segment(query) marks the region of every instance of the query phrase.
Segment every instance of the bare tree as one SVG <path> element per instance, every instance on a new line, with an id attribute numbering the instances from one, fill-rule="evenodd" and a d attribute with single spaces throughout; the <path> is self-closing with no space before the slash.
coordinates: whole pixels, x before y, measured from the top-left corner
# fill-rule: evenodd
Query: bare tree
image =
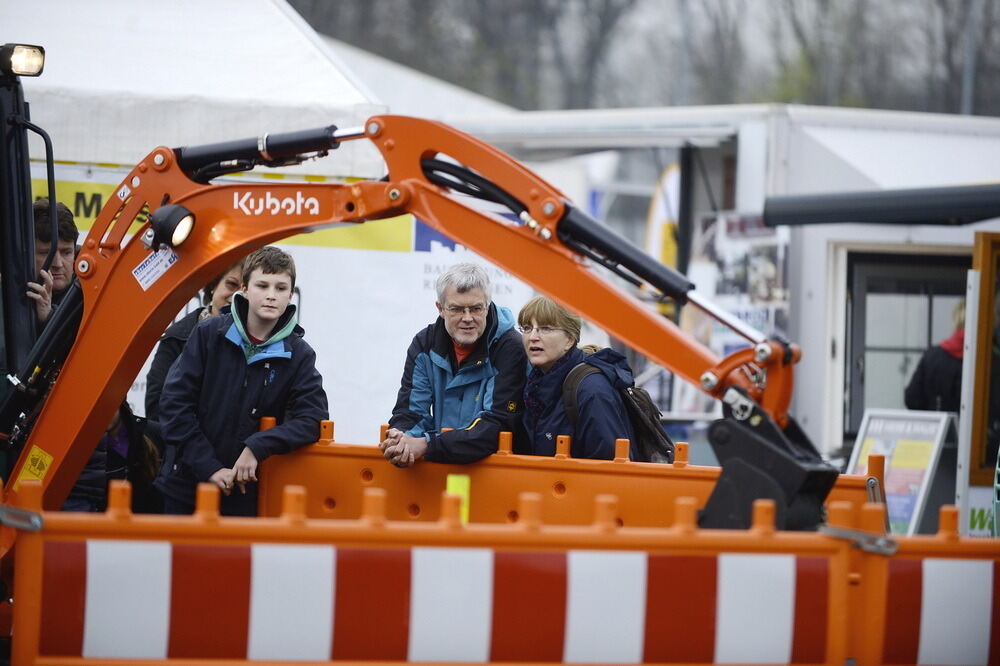
<path id="1" fill-rule="evenodd" d="M 928 69 L 928 87 L 932 92 L 929 108 L 936 111 L 957 112 L 961 109 L 963 75 L 967 67 L 976 73 L 973 83 L 973 112 L 997 114 L 1000 110 L 996 75 L 999 64 L 995 46 L 998 16 L 998 1 L 963 0 L 959 1 L 936 0 L 927 8 L 925 32 L 934 36 L 932 56 L 935 60 Z M 969 49 L 971 38 L 974 48 Z"/>
<path id="2" fill-rule="evenodd" d="M 563 15 L 550 25 L 551 45 L 557 74 L 563 83 L 563 108 L 586 108 L 593 105 L 597 98 L 597 83 L 601 68 L 611 44 L 616 28 L 623 17 L 635 5 L 635 0 L 579 0 L 573 3 L 559 2 L 554 3 L 563 8 Z"/>
<path id="3" fill-rule="evenodd" d="M 596 87 L 619 21 L 633 8 L 637 0 L 445 0 L 410 2 L 403 0 L 372 0 L 329 2 L 322 0 L 291 0 L 291 4 L 319 31 L 458 84 L 492 96 L 521 108 L 567 108 L 592 106 L 599 98 Z"/>
<path id="4" fill-rule="evenodd" d="M 742 33 L 746 18 L 747 6 L 745 0 L 706 0 L 695 6 L 700 9 L 700 19 L 707 25 L 700 33 L 694 49 L 690 56 L 694 73 L 700 90 L 700 102 L 714 104 L 741 101 L 741 81 L 744 73 L 745 53 Z"/>
<path id="5" fill-rule="evenodd" d="M 843 78 L 841 28 L 845 3 L 838 3 L 831 0 L 816 0 L 807 4 L 796 0 L 784 0 L 779 4 L 774 4 L 776 58 L 778 62 L 779 96 L 787 96 L 789 101 L 835 105 L 839 103 L 842 91 L 841 84 Z"/>
<path id="6" fill-rule="evenodd" d="M 679 80 L 690 81 L 683 104 L 780 101 L 812 104 L 955 112 L 961 107 L 962 75 L 974 65 L 973 112 L 1000 115 L 1000 0 L 773 0 L 767 3 L 744 0 L 692 0 L 685 5 L 676 0 L 324 0 L 288 0 L 320 32 L 523 109 L 545 109 L 678 103 Z"/>

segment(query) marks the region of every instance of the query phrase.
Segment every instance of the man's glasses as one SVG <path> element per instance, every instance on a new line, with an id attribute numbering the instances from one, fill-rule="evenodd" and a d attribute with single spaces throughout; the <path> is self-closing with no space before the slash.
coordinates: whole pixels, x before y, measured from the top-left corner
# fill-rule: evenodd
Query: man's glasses
<path id="1" fill-rule="evenodd" d="M 486 306 L 482 304 L 477 304 L 475 305 L 466 307 L 462 307 L 453 305 L 447 306 L 445 309 L 448 314 L 453 317 L 462 316 L 468 314 L 477 317 L 482 315 L 486 310 Z"/>
<path id="2" fill-rule="evenodd" d="M 542 336 L 547 336 L 556 331 L 564 331 L 566 329 L 548 326 L 539 326 L 535 327 L 529 326 L 518 326 L 517 329 L 524 335 L 530 335 L 533 331 L 537 331 L 538 334 Z"/>

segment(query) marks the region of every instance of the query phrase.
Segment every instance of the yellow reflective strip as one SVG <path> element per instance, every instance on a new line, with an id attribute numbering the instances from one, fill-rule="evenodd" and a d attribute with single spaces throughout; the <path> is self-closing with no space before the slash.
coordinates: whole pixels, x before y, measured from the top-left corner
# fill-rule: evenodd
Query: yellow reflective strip
<path id="1" fill-rule="evenodd" d="M 460 496 L 460 519 L 463 524 L 469 523 L 469 507 L 470 501 L 471 481 L 469 475 L 463 474 L 448 474 L 446 478 L 446 493 Z"/>
<path id="2" fill-rule="evenodd" d="M 464 429 L 467 431 L 473 429 L 481 420 L 481 418 L 477 418 L 466 428 Z"/>

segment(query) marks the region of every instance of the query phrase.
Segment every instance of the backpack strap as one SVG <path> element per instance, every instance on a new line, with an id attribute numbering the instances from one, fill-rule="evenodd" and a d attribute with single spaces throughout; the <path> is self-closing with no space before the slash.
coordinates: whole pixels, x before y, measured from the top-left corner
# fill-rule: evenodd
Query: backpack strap
<path id="1" fill-rule="evenodd" d="M 563 405 L 568 418 L 571 424 L 575 426 L 577 422 L 579 412 L 578 408 L 577 395 L 578 389 L 580 384 L 584 378 L 592 374 L 600 372 L 598 368 L 585 362 L 581 362 L 574 367 L 567 375 L 563 382 L 562 391 Z"/>

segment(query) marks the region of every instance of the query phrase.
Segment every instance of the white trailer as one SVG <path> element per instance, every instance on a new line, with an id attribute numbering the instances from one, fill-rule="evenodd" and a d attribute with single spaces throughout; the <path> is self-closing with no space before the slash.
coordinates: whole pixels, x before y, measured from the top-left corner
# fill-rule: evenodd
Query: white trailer
<path id="1" fill-rule="evenodd" d="M 768 196 L 975 184 L 1000 178 L 1000 119 L 949 115 L 780 105 L 730 106 L 540 112 L 476 119 L 457 117 L 445 120 L 527 160 L 599 151 L 633 154 L 659 149 L 692 148 L 696 154 L 690 203 L 694 221 L 729 209 L 728 218 L 755 229 Z M 852 438 L 858 406 L 902 406 L 902 387 L 912 367 L 913 350 L 941 341 L 939 335 L 949 324 L 950 306 L 959 296 L 944 295 L 926 304 L 904 293 L 895 298 L 877 296 L 872 304 L 881 317 L 868 320 L 871 335 L 895 331 L 907 344 L 869 374 L 868 393 L 851 378 L 849 353 L 863 353 L 852 338 L 851 299 L 856 295 L 858 258 L 898 257 L 900 266 L 923 266 L 932 274 L 942 257 L 968 258 L 975 229 L 1000 229 L 998 220 L 961 227 L 839 224 L 779 229 L 775 238 L 787 254 L 788 335 L 805 349 L 798 371 L 792 412 L 819 449 L 833 455 Z M 648 199 L 656 186 L 655 177 L 589 179 L 585 175 L 565 180 L 572 195 L 587 196 L 579 184 L 583 180 L 591 190 L 622 194 L 644 190 Z M 891 377 L 880 377 L 892 365 Z"/>

